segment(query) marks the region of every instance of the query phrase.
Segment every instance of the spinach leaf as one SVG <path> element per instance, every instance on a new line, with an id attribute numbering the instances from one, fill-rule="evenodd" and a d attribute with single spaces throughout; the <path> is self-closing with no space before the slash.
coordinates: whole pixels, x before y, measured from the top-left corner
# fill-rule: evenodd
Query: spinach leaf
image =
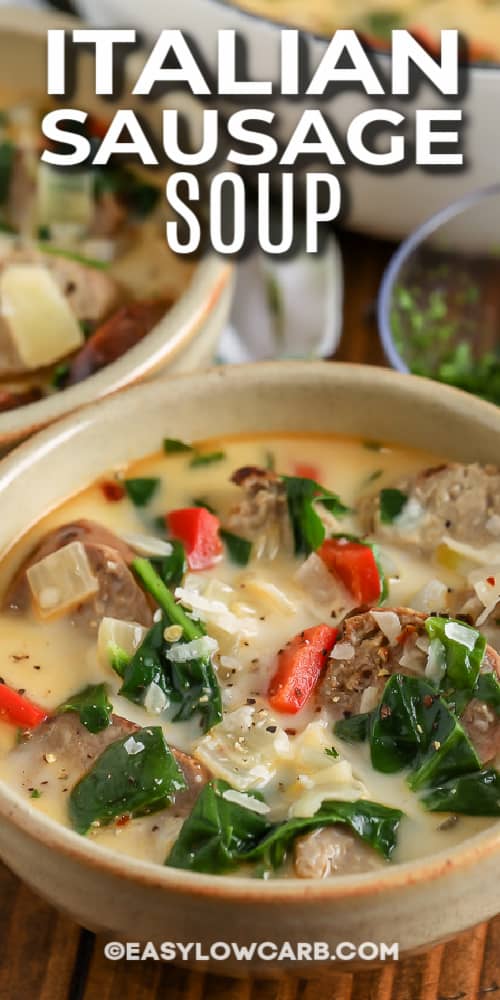
<path id="1" fill-rule="evenodd" d="M 55 366 L 52 374 L 50 383 L 53 388 L 58 389 L 62 389 L 64 388 L 69 373 L 70 367 L 67 362 L 62 362 Z"/>
<path id="2" fill-rule="evenodd" d="M 173 551 L 168 556 L 156 557 L 152 558 L 151 562 L 159 574 L 163 582 L 169 587 L 174 588 L 180 585 L 184 577 L 187 570 L 187 562 L 183 545 L 178 539 L 169 539 Z"/>
<path id="3" fill-rule="evenodd" d="M 210 873 L 226 872 L 239 864 L 263 860 L 275 868 L 281 865 L 296 836 L 317 828 L 344 822 L 363 840 L 381 853 L 386 859 L 390 858 L 396 844 L 397 829 L 403 814 L 399 811 L 363 799 L 353 802 L 325 801 L 313 817 L 295 818 L 273 825 L 262 815 L 223 797 L 230 787 L 225 781 L 215 780 L 206 785 L 200 794 L 190 815 L 185 821 L 178 837 L 165 863 L 169 866 Z M 259 800 L 259 793 L 247 793 Z"/>
<path id="4" fill-rule="evenodd" d="M 147 505 L 158 488 L 160 484 L 160 479 L 154 478 L 139 477 L 137 478 L 125 479 L 123 483 L 125 489 L 128 496 L 134 505 L 138 507 L 143 507 Z"/>
<path id="5" fill-rule="evenodd" d="M 211 452 L 195 452 L 189 463 L 191 467 L 199 467 L 215 463 L 221 461 L 226 458 L 226 453 L 223 451 L 215 451 Z"/>
<path id="6" fill-rule="evenodd" d="M 384 41 L 390 41 L 392 30 L 403 27 L 401 15 L 397 11 L 388 9 L 383 11 L 383 9 L 366 14 L 360 26 L 361 31 L 365 30 L 371 35 Z"/>
<path id="7" fill-rule="evenodd" d="M 247 565 L 251 555 L 252 543 L 244 537 L 237 535 L 225 529 L 220 529 L 219 534 L 226 546 L 230 557 L 233 562 L 239 565 Z"/>
<path id="8" fill-rule="evenodd" d="M 423 803 L 429 811 L 446 811 L 481 816 L 500 816 L 500 774 L 492 768 L 488 768 L 472 773 L 459 776 L 433 788 L 424 794 Z"/>
<path id="9" fill-rule="evenodd" d="M 323 802 L 319 810 L 311 817 L 297 817 L 276 825 L 264 838 L 261 842 L 246 855 L 246 859 L 251 860 L 263 858 L 269 862 L 273 868 L 279 867 L 284 861 L 288 851 L 296 836 L 304 834 L 318 828 L 339 823 L 344 823 L 363 840 L 389 860 L 397 842 L 397 830 L 403 814 L 399 809 L 392 808 L 367 800 L 359 800 L 350 802 L 331 800 Z"/>
<path id="10" fill-rule="evenodd" d="M 176 792 L 186 788 L 186 783 L 182 772 L 165 741 L 161 727 L 148 727 L 137 731 L 109 745 L 97 759 L 91 768 L 71 791 L 69 802 L 70 819 L 78 833 L 85 834 L 93 823 L 105 825 L 115 818 L 125 814 L 139 816 L 164 808 L 173 802 Z"/>
<path id="11" fill-rule="evenodd" d="M 407 767 L 412 769 L 407 783 L 414 790 L 432 786 L 453 777 L 479 769 L 481 765 L 476 753 L 458 720 L 432 686 L 419 678 L 395 674 L 386 684 L 381 702 L 375 713 L 370 736 L 372 765 L 376 770 L 386 773 L 393 773 Z"/>
<path id="12" fill-rule="evenodd" d="M 38 249 L 49 256 L 55 256 L 82 264 L 87 267 L 103 271 L 107 270 L 110 266 L 110 262 L 105 260 L 89 257 L 81 253 L 62 247 L 43 242 L 38 244 Z"/>
<path id="13" fill-rule="evenodd" d="M 335 724 L 335 734 L 346 741 L 357 742 L 369 739 L 372 767 L 383 773 L 394 773 L 406 768 L 410 771 L 406 782 L 412 790 L 428 790 L 480 770 L 481 764 L 476 752 L 459 721 L 436 689 L 421 678 L 396 674 L 391 677 L 385 686 L 380 704 L 373 712 L 360 714 Z M 422 802 L 427 806 L 427 797 Z"/>
<path id="14" fill-rule="evenodd" d="M 334 733 L 341 739 L 346 742 L 351 743 L 364 742 L 369 736 L 371 725 L 375 712 L 366 712 L 354 715 L 336 722 L 334 726 Z"/>
<path id="15" fill-rule="evenodd" d="M 264 816 L 223 798 L 223 793 L 231 787 L 223 780 L 214 780 L 205 785 L 197 799 L 191 813 L 185 820 L 178 837 L 166 860 L 167 866 L 214 874 L 229 870 L 238 864 L 238 860 L 259 843 L 272 828 Z M 259 799 L 259 793 L 248 793 Z"/>
<path id="16" fill-rule="evenodd" d="M 145 588 L 154 598 L 169 620 L 168 624 L 177 624 L 181 626 L 186 642 L 198 638 L 206 633 L 201 623 L 189 617 L 181 605 L 177 603 L 166 585 L 156 571 L 150 561 L 139 556 L 132 563 L 132 568 Z"/>
<path id="17" fill-rule="evenodd" d="M 204 733 L 222 720 L 221 694 L 210 655 L 196 657 L 182 662 L 175 662 L 168 656 L 172 644 L 165 639 L 164 632 L 169 625 L 179 625 L 183 631 L 181 642 L 185 643 L 204 637 L 205 631 L 201 623 L 190 618 L 174 598 L 161 578 L 147 559 L 138 558 L 132 563 L 132 567 L 146 588 L 153 596 L 163 611 L 162 619 L 153 625 L 125 668 L 120 692 L 134 702 L 142 704 L 150 683 L 157 683 L 169 701 L 179 706 L 173 721 L 183 721 L 199 713 Z"/>
<path id="18" fill-rule="evenodd" d="M 79 714 L 80 721 L 90 732 L 95 734 L 108 727 L 113 707 L 107 696 L 106 684 L 90 685 L 71 697 L 57 709 L 57 713 L 75 712 Z"/>
<path id="19" fill-rule="evenodd" d="M 497 715 L 500 715 L 500 683 L 495 673 L 491 672 L 480 673 L 473 693 L 473 697 L 485 702 L 494 710 Z"/>
<path id="20" fill-rule="evenodd" d="M 144 218 L 150 215 L 158 202 L 160 195 L 160 188 L 146 182 L 132 171 L 120 166 L 108 164 L 105 169 L 96 171 L 95 185 L 96 193 L 99 198 L 106 191 L 111 191 L 126 205 L 130 212 L 140 218 Z"/>
<path id="21" fill-rule="evenodd" d="M 9 192 L 14 164 L 15 154 L 15 148 L 13 143 L 9 140 L 0 141 L 0 205 L 6 205 L 9 196 Z"/>
<path id="22" fill-rule="evenodd" d="M 192 446 L 180 440 L 171 438 L 165 438 L 163 441 L 163 449 L 166 454 L 189 452 L 193 450 Z"/>
<path id="23" fill-rule="evenodd" d="M 165 674 L 163 654 L 165 643 L 163 632 L 169 623 L 163 616 L 159 621 L 154 623 L 131 658 L 125 663 L 122 675 L 123 681 L 119 694 L 138 704 L 143 704 L 148 689 L 153 682 L 162 690 L 168 700 L 170 695 L 170 687 Z"/>
<path id="24" fill-rule="evenodd" d="M 192 502 L 192 506 L 196 507 L 200 507 L 205 509 L 209 511 L 209 513 L 216 514 L 216 511 L 204 497 L 200 497 L 198 498 L 194 498 Z"/>
<path id="25" fill-rule="evenodd" d="M 425 623 L 426 631 L 431 641 L 437 639 L 443 646 L 446 663 L 446 671 L 440 686 L 448 702 L 454 702 L 459 714 L 473 695 L 477 681 L 486 646 L 486 640 L 478 630 L 461 621 L 436 616 L 427 618 Z"/>
<path id="26" fill-rule="evenodd" d="M 286 491 L 288 510 L 293 532 L 294 539 L 295 553 L 307 555 L 320 547 L 325 538 L 325 529 L 322 521 L 315 507 L 316 502 L 321 502 L 325 508 L 337 516 L 341 516 L 349 512 L 349 508 L 344 505 L 336 494 L 326 489 L 311 479 L 294 476 L 282 476 Z"/>
<path id="27" fill-rule="evenodd" d="M 380 519 L 383 524 L 391 524 L 396 519 L 403 509 L 406 504 L 408 499 L 407 495 L 398 489 L 394 488 L 385 488 L 380 491 L 379 496 Z"/>
<path id="28" fill-rule="evenodd" d="M 131 657 L 124 649 L 113 643 L 108 644 L 107 653 L 110 665 L 115 672 L 121 677 L 124 677 L 125 670 L 130 661 Z"/>

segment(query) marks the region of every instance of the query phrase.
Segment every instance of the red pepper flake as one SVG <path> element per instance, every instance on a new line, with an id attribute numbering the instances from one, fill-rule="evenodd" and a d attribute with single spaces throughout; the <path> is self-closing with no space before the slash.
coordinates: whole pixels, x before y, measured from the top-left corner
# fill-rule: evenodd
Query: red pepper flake
<path id="1" fill-rule="evenodd" d="M 381 707 L 380 711 L 380 715 L 382 719 L 384 719 L 390 717 L 392 713 L 392 711 L 389 705 L 385 704 L 384 703 Z"/>
<path id="2" fill-rule="evenodd" d="M 496 582 L 495 577 L 491 576 L 489 576 L 486 580 L 486 581 L 491 587 L 495 586 Z"/>
<path id="3" fill-rule="evenodd" d="M 426 694 L 423 698 L 423 704 L 426 708 L 430 708 L 433 704 L 434 700 L 433 696 L 429 694 Z"/>
<path id="4" fill-rule="evenodd" d="M 396 638 L 396 643 L 400 644 L 404 643 L 409 636 L 416 631 L 416 626 L 411 624 L 407 624 L 404 628 L 400 634 Z"/>
<path id="5" fill-rule="evenodd" d="M 116 826 L 121 827 L 125 827 L 123 826 L 127 825 L 130 820 L 130 816 L 129 814 L 125 814 L 121 816 L 116 820 Z"/>
<path id="6" fill-rule="evenodd" d="M 100 488 L 106 500 L 110 502 L 119 502 L 125 497 L 125 489 L 122 484 L 114 480 L 103 480 L 100 484 Z"/>

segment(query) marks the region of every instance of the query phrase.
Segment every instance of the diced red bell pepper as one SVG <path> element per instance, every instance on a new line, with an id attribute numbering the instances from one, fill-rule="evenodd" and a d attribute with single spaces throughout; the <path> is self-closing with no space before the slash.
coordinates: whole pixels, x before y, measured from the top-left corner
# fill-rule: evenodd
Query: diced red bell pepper
<path id="1" fill-rule="evenodd" d="M 326 665 L 328 656 L 336 641 L 338 630 L 324 623 L 307 629 L 295 636 L 278 654 L 277 667 L 268 689 L 268 698 L 271 705 L 276 711 L 286 713 L 297 713 L 304 705 L 315 688 Z"/>
<path id="2" fill-rule="evenodd" d="M 204 570 L 213 566 L 217 561 L 223 550 L 222 542 L 219 536 L 219 521 L 217 517 L 203 507 L 195 507 L 170 511 L 165 517 L 168 530 L 171 535 L 183 543 L 189 568 L 193 570 Z"/>
<path id="3" fill-rule="evenodd" d="M 313 481 L 317 482 L 320 480 L 321 476 L 318 467 L 312 464 L 301 462 L 296 462 L 294 465 L 294 475 L 298 477 L 315 480 Z"/>
<path id="4" fill-rule="evenodd" d="M 3 683 L 0 686 L 0 719 L 25 728 L 34 728 L 40 724 L 48 717 L 48 713 L 43 709 L 32 702 L 27 698 Z"/>
<path id="5" fill-rule="evenodd" d="M 318 554 L 331 573 L 338 577 L 359 605 L 367 604 L 373 605 L 379 602 L 382 592 L 382 584 L 378 567 L 371 547 L 362 543 L 345 539 L 326 539 L 318 550 Z"/>

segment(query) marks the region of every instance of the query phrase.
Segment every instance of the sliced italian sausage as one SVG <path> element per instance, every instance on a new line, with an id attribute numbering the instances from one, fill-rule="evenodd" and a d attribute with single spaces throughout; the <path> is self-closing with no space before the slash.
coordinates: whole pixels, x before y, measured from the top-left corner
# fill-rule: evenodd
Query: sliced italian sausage
<path id="1" fill-rule="evenodd" d="M 396 481 L 391 488 L 400 493 L 401 509 L 396 512 L 384 508 L 384 491 L 361 500 L 358 511 L 364 532 L 390 542 L 417 546 L 424 552 L 431 552 L 442 542 L 444 537 L 479 548 L 500 542 L 500 468 L 490 465 L 450 463 L 423 471 Z"/>
<path id="2" fill-rule="evenodd" d="M 352 874 L 373 870 L 383 866 L 384 862 L 374 849 L 362 842 L 352 831 L 345 829 L 342 824 L 321 828 L 296 839 L 294 846 L 294 871 L 299 878 L 322 879 L 340 874 Z"/>
<path id="3" fill-rule="evenodd" d="M 129 568 L 135 554 L 124 541 L 103 526 L 93 521 L 83 519 L 54 528 L 33 550 L 18 571 L 7 591 L 4 602 L 6 608 L 19 612 L 27 611 L 31 603 L 31 593 L 26 573 L 29 568 L 47 556 L 73 542 L 78 541 L 84 545 L 91 569 L 99 584 L 99 591 L 71 612 L 71 617 L 75 624 L 95 632 L 103 616 L 136 622 L 146 627 L 152 624 L 152 611 L 148 599 Z"/>
<path id="4" fill-rule="evenodd" d="M 7 389 L 0 389 L 0 412 L 6 412 L 28 404 L 40 400 L 42 396 L 42 392 L 40 388 L 33 386 L 21 391 L 11 391 Z"/>
<path id="5" fill-rule="evenodd" d="M 52 718 L 24 737 L 10 755 L 9 760 L 10 767 L 15 769 L 20 787 L 28 792 L 33 788 L 47 792 L 69 791 L 80 780 L 109 745 L 137 731 L 139 726 L 117 715 L 112 715 L 110 725 L 97 734 L 92 734 L 81 723 L 77 713 L 65 713 Z M 172 817 L 183 817 L 189 814 L 199 792 L 209 777 L 207 770 L 188 755 L 172 747 L 172 752 L 183 771 L 187 786 L 186 790 L 179 792 L 169 812 Z"/>
<path id="6" fill-rule="evenodd" d="M 332 652 L 321 689 L 321 696 L 332 708 L 337 719 L 373 709 L 379 701 L 388 677 L 395 673 L 424 677 L 427 660 L 426 644 L 418 641 L 428 637 L 425 628 L 426 615 L 406 608 L 385 609 L 375 612 L 369 611 L 346 619 L 343 623 L 341 636 Z M 500 718 L 484 703 L 474 698 L 469 704 L 461 720 L 482 761 L 492 760 L 500 751 Z M 495 672 L 500 679 L 500 657 L 492 647 L 487 646 L 481 667 L 482 672 Z M 385 633 L 390 629 L 399 632 L 391 642 Z"/>
<path id="7" fill-rule="evenodd" d="M 123 306 L 109 317 L 89 338 L 70 363 L 68 375 L 64 381 L 65 386 L 78 383 L 117 359 L 142 340 L 161 320 L 173 303 L 169 298 L 151 301 L 135 302 Z"/>
<path id="8" fill-rule="evenodd" d="M 266 470 L 255 466 L 245 466 L 235 471 L 230 479 L 243 490 L 243 500 L 230 512 L 229 525 L 231 529 L 255 541 L 255 555 L 273 557 L 281 547 L 289 548 L 292 544 L 292 536 L 288 513 L 286 489 L 283 479 L 270 470 Z"/>

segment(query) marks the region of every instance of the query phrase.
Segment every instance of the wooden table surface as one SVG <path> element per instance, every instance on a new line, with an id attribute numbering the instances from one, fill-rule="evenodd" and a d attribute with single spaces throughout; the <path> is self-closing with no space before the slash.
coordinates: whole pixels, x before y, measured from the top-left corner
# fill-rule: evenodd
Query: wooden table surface
<path id="1" fill-rule="evenodd" d="M 500 917 L 414 959 L 387 963 L 383 969 L 352 975 L 347 972 L 332 979 L 319 976 L 306 980 L 285 976 L 275 982 L 256 979 L 238 980 L 189 971 L 159 962 L 111 962 L 103 957 L 104 937 L 97 937 L 76 925 L 39 899 L 4 867 L 0 865 L 0 942 L 0 1000 L 109 1000 L 116 998 L 123 1000 L 204 1000 L 500 1000 Z M 392 245 L 345 234 L 342 239 L 346 278 L 345 319 L 344 332 L 337 356 L 339 360 L 381 364 L 383 359 L 377 336 L 374 306 L 381 275 L 393 249 Z"/>

